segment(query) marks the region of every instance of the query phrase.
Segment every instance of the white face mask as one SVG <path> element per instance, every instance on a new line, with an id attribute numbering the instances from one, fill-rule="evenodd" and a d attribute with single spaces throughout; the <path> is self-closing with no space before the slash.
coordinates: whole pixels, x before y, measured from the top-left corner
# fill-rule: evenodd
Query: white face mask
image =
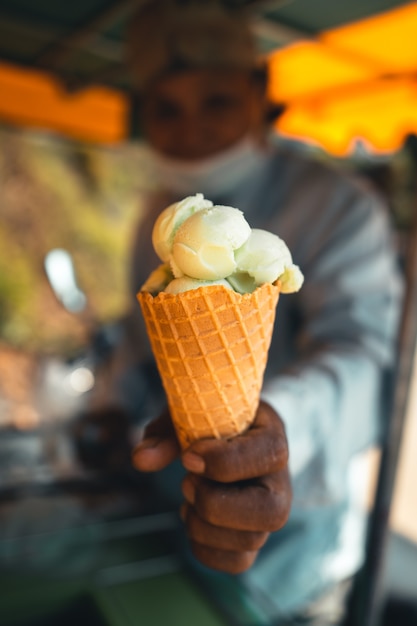
<path id="1" fill-rule="evenodd" d="M 246 136 L 230 148 L 205 159 L 186 161 L 169 157 L 150 149 L 151 165 L 161 186 L 168 191 L 184 196 L 201 193 L 208 198 L 214 197 L 232 192 L 255 170 L 260 166 L 266 157 L 267 151 L 257 142 L 253 136 Z"/>

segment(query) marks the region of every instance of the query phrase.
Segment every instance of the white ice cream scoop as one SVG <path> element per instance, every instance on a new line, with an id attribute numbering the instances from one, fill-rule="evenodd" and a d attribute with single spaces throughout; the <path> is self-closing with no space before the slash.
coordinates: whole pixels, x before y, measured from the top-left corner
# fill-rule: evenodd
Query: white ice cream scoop
<path id="1" fill-rule="evenodd" d="M 194 196 L 190 196 L 179 202 L 172 204 L 162 211 L 158 217 L 154 225 L 152 235 L 152 242 L 156 253 L 163 262 L 168 262 L 171 253 L 173 241 L 176 233 L 181 224 L 196 212 L 214 206 L 210 200 L 205 200 L 203 194 L 199 193 Z"/>
<path id="2" fill-rule="evenodd" d="M 251 229 L 244 217 L 242 212 L 235 208 L 222 206 L 214 206 L 214 207 L 201 210 L 194 214 L 182 223 L 175 235 L 172 248 L 172 256 L 174 264 L 182 273 L 193 278 L 208 280 L 214 280 L 224 278 L 234 272 L 236 268 L 235 251 L 243 245 L 250 235 Z"/>
<path id="3" fill-rule="evenodd" d="M 254 280 L 255 285 L 257 286 L 267 282 L 273 283 L 286 269 L 292 265 L 292 259 L 291 254 L 284 241 L 274 234 L 264 230 L 258 229 L 252 229 L 250 236 L 244 244 L 236 251 L 235 256 L 237 272 L 247 272 Z"/>
<path id="4" fill-rule="evenodd" d="M 291 254 L 285 242 L 273 233 L 259 229 L 251 229 L 242 212 L 234 207 L 215 205 L 201 194 L 197 193 L 169 206 L 160 214 L 155 223 L 152 234 L 152 240 L 155 251 L 163 262 L 149 277 L 141 289 L 155 294 L 164 291 L 175 294 L 213 284 L 220 284 L 242 294 L 251 292 L 264 283 L 273 283 L 279 279 L 283 294 L 298 291 L 303 283 L 303 275 L 299 267 L 293 264 Z"/>
<path id="5" fill-rule="evenodd" d="M 281 285 L 281 289 L 282 293 L 293 293 L 299 291 L 304 281 L 304 277 L 300 269 L 297 265 L 290 265 L 279 278 Z"/>
<path id="6" fill-rule="evenodd" d="M 156 294 L 164 290 L 169 283 L 173 280 L 173 275 L 170 268 L 167 263 L 159 265 L 155 270 L 153 270 L 150 274 L 140 290 L 145 291 Z"/>

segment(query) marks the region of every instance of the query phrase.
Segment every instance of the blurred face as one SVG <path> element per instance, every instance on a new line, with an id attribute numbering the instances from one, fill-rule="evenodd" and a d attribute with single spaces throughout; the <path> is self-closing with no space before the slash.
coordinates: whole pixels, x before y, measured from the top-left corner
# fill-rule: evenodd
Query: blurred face
<path id="1" fill-rule="evenodd" d="M 264 125 L 264 95 L 262 89 L 248 72 L 232 71 L 195 70 L 181 72 L 158 80 L 148 90 L 143 100 L 142 119 L 146 140 L 157 150 L 167 156 L 185 160 L 204 159 L 232 146 L 248 133 L 261 137 Z"/>

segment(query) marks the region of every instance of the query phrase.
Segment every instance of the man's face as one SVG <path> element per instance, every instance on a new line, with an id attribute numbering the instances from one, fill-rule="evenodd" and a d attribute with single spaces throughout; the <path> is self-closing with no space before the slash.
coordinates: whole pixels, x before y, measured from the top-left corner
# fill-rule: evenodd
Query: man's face
<path id="1" fill-rule="evenodd" d="M 260 134 L 263 127 L 264 111 L 264 96 L 261 88 L 248 72 L 203 70 L 195 70 L 181 72 L 158 80 L 148 90 L 143 100 L 142 119 L 146 140 L 158 151 L 168 156 L 186 160 L 200 159 L 211 156 L 231 146 L 248 133 Z"/>

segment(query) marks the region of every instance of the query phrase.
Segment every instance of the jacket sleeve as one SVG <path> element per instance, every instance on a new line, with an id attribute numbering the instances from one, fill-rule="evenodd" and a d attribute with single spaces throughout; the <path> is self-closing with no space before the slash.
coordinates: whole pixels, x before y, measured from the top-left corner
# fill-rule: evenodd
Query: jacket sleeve
<path id="1" fill-rule="evenodd" d="M 290 450 L 290 466 L 293 476 L 312 476 L 311 486 L 333 496 L 341 490 L 348 463 L 352 456 L 378 440 L 384 417 L 384 386 L 395 357 L 397 329 L 401 305 L 402 284 L 387 214 L 375 195 L 364 192 L 354 186 L 320 186 L 319 177 L 309 196 L 303 199 L 310 205 L 308 225 L 291 238 L 296 260 L 305 274 L 305 283 L 298 294 L 281 298 L 294 298 L 293 312 L 299 321 L 294 337 L 295 350 L 291 362 L 279 371 L 274 371 L 274 343 L 271 348 L 272 373 L 266 379 L 262 397 L 272 405 L 285 422 Z M 285 330 L 278 327 L 277 333 Z"/>

